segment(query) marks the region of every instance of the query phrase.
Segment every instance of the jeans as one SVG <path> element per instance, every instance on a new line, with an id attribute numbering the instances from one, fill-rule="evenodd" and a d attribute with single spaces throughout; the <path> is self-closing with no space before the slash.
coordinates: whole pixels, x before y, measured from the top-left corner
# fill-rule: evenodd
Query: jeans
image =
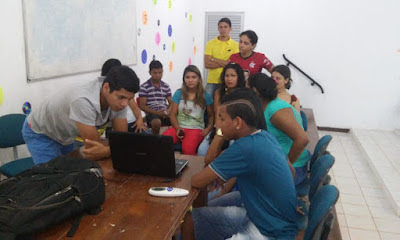
<path id="1" fill-rule="evenodd" d="M 206 86 L 206 92 L 210 94 L 210 95 L 214 100 L 214 95 L 215 91 L 221 87 L 221 84 L 219 84 L 207 83 Z"/>
<path id="2" fill-rule="evenodd" d="M 206 239 L 207 240 L 218 240 L 223 239 L 240 240 L 249 239 L 265 240 L 269 238 L 261 234 L 257 228 L 247 216 L 245 207 L 238 207 L 232 206 L 230 207 L 205 207 L 193 209 L 192 213 L 195 233 L 195 238 L 198 240 Z"/>
<path id="3" fill-rule="evenodd" d="M 75 149 L 75 145 L 74 143 L 67 145 L 63 145 L 52 139 L 43 134 L 39 134 L 34 132 L 29 126 L 26 119 L 22 128 L 22 134 L 29 151 L 33 159 L 34 164 L 45 163 L 58 156 L 67 154 Z"/>

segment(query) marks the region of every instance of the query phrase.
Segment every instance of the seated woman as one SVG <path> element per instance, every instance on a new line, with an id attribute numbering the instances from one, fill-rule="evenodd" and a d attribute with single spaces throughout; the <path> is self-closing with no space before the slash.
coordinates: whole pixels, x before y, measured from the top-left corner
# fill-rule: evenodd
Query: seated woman
<path id="1" fill-rule="evenodd" d="M 177 90 L 172 97 L 172 104 L 170 114 L 171 125 L 174 126 L 166 130 L 162 135 L 168 135 L 173 137 L 175 143 L 182 142 L 182 150 L 183 154 L 196 155 L 196 151 L 203 138 L 211 131 L 214 121 L 213 101 L 210 95 L 206 93 L 202 84 L 201 74 L 198 68 L 193 65 L 188 65 L 184 71 L 182 88 Z M 205 109 L 209 117 L 208 125 L 205 129 L 204 116 Z"/>
<path id="2" fill-rule="evenodd" d="M 264 107 L 264 115 L 267 125 L 268 132 L 269 132 L 275 136 L 285 152 L 296 171 L 294 179 L 296 185 L 302 181 L 306 177 L 307 171 L 308 155 L 305 148 L 309 141 L 308 137 L 302 126 L 302 120 L 299 112 L 291 105 L 277 97 L 278 93 L 277 86 L 277 82 L 273 79 L 262 73 L 257 73 L 249 77 L 247 84 L 261 99 Z"/>
<path id="3" fill-rule="evenodd" d="M 218 108 L 220 104 L 220 99 L 232 91 L 237 88 L 244 88 L 245 84 L 243 70 L 239 64 L 229 63 L 223 69 L 221 73 L 220 78 L 221 88 L 217 90 L 214 95 L 214 103 L 215 121 L 217 129 L 219 127 L 217 113 Z M 198 149 L 198 155 L 205 156 L 215 133 L 215 128 L 212 133 L 208 134 L 200 145 Z"/>
<path id="4" fill-rule="evenodd" d="M 272 71 L 272 77 L 277 83 L 278 97 L 286 102 L 290 104 L 299 112 L 300 112 L 300 102 L 298 98 L 294 95 L 291 95 L 286 89 L 290 89 L 292 80 L 291 77 L 291 73 L 289 67 L 288 67 L 284 65 L 277 65 Z"/>
<path id="5" fill-rule="evenodd" d="M 256 73 L 261 72 L 264 67 L 267 71 L 271 73 L 274 66 L 272 62 L 263 54 L 258 52 L 253 52 L 256 46 L 258 41 L 258 37 L 256 33 L 252 30 L 248 30 L 241 33 L 240 35 L 239 48 L 239 53 L 231 54 L 229 61 L 232 62 L 238 63 L 245 71 L 249 72 L 250 76 Z"/>

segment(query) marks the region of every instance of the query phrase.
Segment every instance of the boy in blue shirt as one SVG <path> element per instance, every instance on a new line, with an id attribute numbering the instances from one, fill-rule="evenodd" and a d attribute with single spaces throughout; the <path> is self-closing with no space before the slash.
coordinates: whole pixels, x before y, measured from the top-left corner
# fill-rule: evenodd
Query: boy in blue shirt
<path id="1" fill-rule="evenodd" d="M 214 181 L 226 181 L 236 176 L 244 206 L 214 207 L 206 207 L 194 209 L 192 214 L 188 213 L 182 226 L 182 239 L 205 239 L 209 240 L 216 239 L 266 239 L 270 238 L 287 239 L 295 239 L 297 234 L 296 213 L 297 199 L 293 179 L 287 163 L 287 158 L 275 137 L 263 130 L 257 129 L 258 118 L 262 111 L 261 102 L 255 94 L 249 89 L 237 89 L 222 99 L 218 115 L 220 117 L 221 129 L 217 131 L 217 135 L 211 144 L 205 160 L 208 165 L 199 173 L 192 177 L 192 186 L 196 188 L 204 188 Z M 228 149 L 214 160 L 213 158 L 220 149 L 224 140 L 232 140 L 236 141 Z"/>

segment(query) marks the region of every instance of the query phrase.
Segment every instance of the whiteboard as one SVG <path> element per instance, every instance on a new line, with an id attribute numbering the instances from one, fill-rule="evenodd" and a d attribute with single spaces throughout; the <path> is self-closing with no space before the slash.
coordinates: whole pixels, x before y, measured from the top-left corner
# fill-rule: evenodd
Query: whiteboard
<path id="1" fill-rule="evenodd" d="M 63 1 L 45 0 L 23 0 L 23 13 L 27 75 L 28 81 L 33 81 L 99 70 L 104 62 L 110 58 L 118 58 L 125 65 L 136 64 L 136 11 L 135 0 L 67 0 Z"/>

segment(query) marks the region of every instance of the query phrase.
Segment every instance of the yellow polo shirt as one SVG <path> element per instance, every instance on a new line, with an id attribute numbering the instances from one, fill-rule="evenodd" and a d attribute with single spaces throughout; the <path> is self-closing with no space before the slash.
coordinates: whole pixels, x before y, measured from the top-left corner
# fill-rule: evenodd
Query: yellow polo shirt
<path id="1" fill-rule="evenodd" d="M 215 38 L 207 42 L 205 50 L 205 55 L 210 55 L 213 57 L 211 58 L 216 58 L 224 60 L 228 60 L 232 54 L 237 53 L 239 52 L 238 43 L 230 38 L 228 41 L 222 41 L 218 40 L 218 37 Z M 207 83 L 219 84 L 220 75 L 223 69 L 222 66 L 221 68 L 211 69 L 209 69 Z"/>

